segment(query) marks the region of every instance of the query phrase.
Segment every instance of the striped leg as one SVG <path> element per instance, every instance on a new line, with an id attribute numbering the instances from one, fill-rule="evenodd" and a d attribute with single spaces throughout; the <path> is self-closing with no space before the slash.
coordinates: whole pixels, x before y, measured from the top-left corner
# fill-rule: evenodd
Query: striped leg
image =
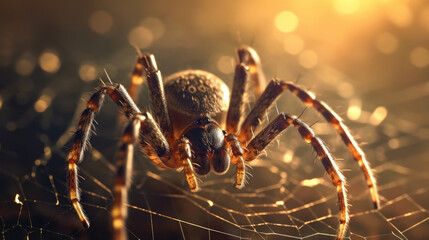
<path id="1" fill-rule="evenodd" d="M 130 180 L 132 172 L 133 160 L 134 146 L 139 137 L 141 122 L 145 120 L 145 116 L 138 115 L 132 119 L 131 119 L 122 136 L 122 144 L 118 153 L 117 168 L 114 191 L 114 203 L 112 212 L 114 235 L 114 240 L 126 240 L 127 238 L 126 226 L 125 222 L 128 214 L 128 210 L 126 204 L 128 201 L 128 196 L 127 191 L 130 185 Z"/>
<path id="2" fill-rule="evenodd" d="M 261 96 L 257 101 L 255 105 L 242 124 L 240 132 L 238 136 L 240 142 L 244 143 L 252 138 L 253 131 L 259 126 L 260 120 L 267 109 L 270 108 L 277 97 L 287 89 L 299 98 L 302 102 L 308 106 L 313 106 L 331 125 L 335 127 L 354 158 L 358 163 L 364 174 L 371 194 L 373 205 L 376 210 L 379 206 L 379 198 L 377 190 L 376 182 L 368 162 L 362 150 L 358 145 L 346 126 L 338 115 L 325 103 L 316 99 L 314 95 L 296 86 L 290 82 L 285 82 L 278 79 L 274 79 L 269 84 Z"/>
<path id="3" fill-rule="evenodd" d="M 314 95 L 307 91 L 301 88 L 297 87 L 294 83 L 290 82 L 286 83 L 287 89 L 299 98 L 305 105 L 309 106 L 313 106 L 332 126 L 336 128 L 343 141 L 361 168 L 365 176 L 371 195 L 374 208 L 377 209 L 379 208 L 379 197 L 375 178 L 372 172 L 364 153 L 355 140 L 347 127 L 342 120 L 327 104 L 322 101 L 317 100 Z"/>
<path id="4" fill-rule="evenodd" d="M 140 111 L 131 99 L 122 85 L 102 85 L 91 97 L 87 103 L 87 107 L 83 112 L 81 116 L 75 133 L 74 134 L 73 144 L 67 158 L 69 175 L 69 188 L 70 198 L 75 210 L 84 226 L 89 228 L 89 223 L 88 219 L 84 213 L 80 201 L 80 195 L 78 181 L 78 169 L 77 164 L 83 160 L 84 151 L 86 148 L 89 140 L 95 113 L 99 111 L 103 103 L 106 92 L 114 102 L 119 106 L 126 116 L 130 116 L 141 112 Z"/>
<path id="5" fill-rule="evenodd" d="M 232 160 L 231 162 L 236 165 L 236 182 L 235 187 L 239 189 L 243 187 L 245 183 L 245 177 L 246 171 L 243 157 L 243 151 L 236 135 L 231 133 L 224 138 L 232 152 Z"/>
<path id="6" fill-rule="evenodd" d="M 143 67 L 142 63 L 143 61 L 143 57 L 140 55 L 137 60 L 131 79 L 131 83 L 127 90 L 129 94 L 134 101 L 137 101 L 137 98 L 139 90 L 144 80 L 142 76 L 143 74 Z"/>
<path id="7" fill-rule="evenodd" d="M 345 184 L 345 178 L 342 174 L 333 158 L 320 138 L 316 137 L 312 129 L 305 123 L 300 120 L 296 117 L 281 113 L 248 144 L 246 148 L 247 150 L 242 157 L 247 161 L 253 161 L 269 143 L 273 140 L 291 124 L 295 126 L 303 139 L 308 143 L 312 145 L 313 149 L 316 151 L 318 157 L 321 161 L 333 184 L 337 188 L 339 210 L 340 212 L 340 223 L 337 236 L 337 240 L 339 240 L 343 238 L 346 232 L 349 221 L 349 214 Z"/>

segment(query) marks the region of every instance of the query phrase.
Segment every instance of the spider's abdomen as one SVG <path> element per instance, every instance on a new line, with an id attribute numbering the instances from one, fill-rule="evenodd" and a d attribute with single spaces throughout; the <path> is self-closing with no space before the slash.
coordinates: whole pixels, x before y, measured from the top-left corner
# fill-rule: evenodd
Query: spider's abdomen
<path id="1" fill-rule="evenodd" d="M 186 70 L 174 74 L 168 77 L 165 84 L 165 92 L 168 104 L 172 108 L 184 114 L 190 115 L 207 116 L 214 115 L 227 110 L 229 101 L 229 90 L 226 84 L 218 77 L 208 72 L 200 70 Z"/>
<path id="2" fill-rule="evenodd" d="M 175 135 L 183 130 L 190 122 L 200 117 L 204 116 L 212 118 L 220 123 L 223 122 L 224 114 L 228 108 L 230 95 L 228 86 L 218 77 L 208 72 L 201 70 L 186 70 L 174 74 L 168 77 L 165 82 L 164 89 L 170 114 L 175 132 Z"/>

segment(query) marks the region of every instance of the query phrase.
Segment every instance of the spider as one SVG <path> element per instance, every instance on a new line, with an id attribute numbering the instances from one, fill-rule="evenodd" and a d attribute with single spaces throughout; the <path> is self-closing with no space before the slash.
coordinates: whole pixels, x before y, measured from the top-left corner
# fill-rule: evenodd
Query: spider
<path id="1" fill-rule="evenodd" d="M 212 171 L 218 174 L 224 174 L 233 163 L 236 167 L 236 189 L 244 186 L 246 169 L 245 163 L 253 160 L 282 132 L 289 126 L 294 126 L 304 141 L 312 146 L 337 190 L 339 210 L 339 223 L 337 239 L 343 239 L 349 223 L 349 214 L 344 177 L 329 151 L 320 138 L 316 137 L 311 127 L 294 115 L 281 113 L 264 128 L 257 132 L 263 115 L 273 104 L 279 95 L 288 90 L 302 101 L 305 105 L 314 107 L 337 131 L 364 173 L 371 195 L 374 208 L 379 208 L 379 200 L 375 179 L 364 154 L 339 116 L 325 103 L 317 99 L 309 92 L 292 83 L 275 78 L 264 88 L 265 82 L 258 54 L 252 47 L 242 46 L 236 49 L 237 58 L 231 95 L 226 84 L 213 74 L 200 70 L 185 70 L 172 75 L 163 83 L 154 55 L 147 53 L 139 55 L 134 72 L 130 89 L 131 95 L 121 84 L 103 83 L 89 99 L 79 121 L 71 149 L 67 158 L 68 163 L 70 199 L 76 212 L 84 226 L 89 227 L 89 221 L 81 206 L 78 182 L 78 163 L 82 161 L 84 151 L 87 145 L 95 115 L 100 109 L 106 94 L 116 103 L 129 120 L 122 137 L 122 142 L 118 155 L 112 214 L 115 239 L 127 239 L 125 223 L 127 216 L 127 191 L 132 170 L 134 145 L 139 143 L 142 151 L 153 163 L 161 168 L 172 169 L 183 168 L 187 182 L 191 191 L 196 193 L 199 189 L 196 175 L 203 176 Z M 141 111 L 132 99 L 137 87 L 143 80 L 144 70 L 150 92 L 154 117 L 148 112 Z M 253 82 L 253 90 L 257 100 L 251 110 L 242 121 L 244 94 L 248 78 Z"/>

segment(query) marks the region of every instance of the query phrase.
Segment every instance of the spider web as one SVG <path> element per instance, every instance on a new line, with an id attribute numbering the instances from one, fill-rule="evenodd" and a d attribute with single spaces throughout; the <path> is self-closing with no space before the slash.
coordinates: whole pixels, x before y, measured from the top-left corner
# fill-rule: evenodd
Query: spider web
<path id="1" fill-rule="evenodd" d="M 129 192 L 129 217 L 127 221 L 129 239 L 334 239 L 338 225 L 337 194 L 311 147 L 304 143 L 294 129 L 290 129 L 267 149 L 267 154 L 252 162 L 248 168 L 249 175 L 244 190 L 233 189 L 234 167 L 222 176 L 212 174 L 202 179 L 200 193 L 192 193 L 187 189 L 182 171 L 159 170 L 140 154 L 136 154 L 132 182 Z M 3 129 L 2 137 L 0 169 L 1 194 L 0 199 L 0 226 L 2 239 L 111 239 L 111 222 L 110 213 L 113 200 L 112 191 L 115 173 L 114 161 L 122 127 L 112 130 L 116 122 L 116 111 L 112 103 L 107 103 L 98 117 L 97 135 L 91 139 L 92 146 L 80 166 L 82 203 L 93 225 L 87 230 L 83 229 L 68 198 L 65 163 L 66 150 L 63 146 L 69 142 L 71 132 L 54 133 L 50 129 L 70 123 L 69 130 L 74 128 L 74 122 L 66 121 L 58 112 L 64 105 L 59 96 L 59 100 L 41 115 L 24 108 L 25 115 L 17 120 L 15 124 L 27 126 L 10 133 Z M 363 147 L 376 173 L 381 197 L 381 208 L 377 211 L 372 209 L 370 196 L 362 173 L 331 126 L 326 124 L 314 110 L 308 108 L 302 116 L 324 140 L 334 154 L 348 181 L 351 216 L 350 224 L 346 239 L 421 239 L 429 233 L 428 199 L 429 193 L 427 167 L 428 126 L 401 117 L 407 106 L 428 98 L 427 94 L 416 98 L 411 95 L 415 86 L 400 93 L 403 98 L 389 109 L 389 115 L 381 124 L 374 126 L 365 121 L 346 121 L 352 132 L 366 142 Z M 321 80 L 327 73 L 330 77 L 317 91 L 323 93 L 323 99 L 332 104 L 347 105 L 346 101 L 329 90 L 337 86 L 331 80 L 336 72 L 326 67 L 314 73 Z M 277 102 L 278 109 L 298 114 L 305 108 L 292 96 L 283 96 Z M 6 141 L 17 134 L 23 134 L 22 142 Z M 269 120 L 277 113 L 275 109 L 266 114 Z M 81 110 L 81 105 L 74 110 L 76 119 Z M 49 83 L 47 88 L 55 89 L 55 83 Z M 39 150 L 27 153 L 30 146 Z M 364 108 L 363 114 L 370 115 L 371 111 Z M 34 159 L 28 165 L 24 160 L 29 158 Z M 42 126 L 41 130 L 32 130 L 35 126 Z M 334 108 L 341 113 L 346 109 Z"/>

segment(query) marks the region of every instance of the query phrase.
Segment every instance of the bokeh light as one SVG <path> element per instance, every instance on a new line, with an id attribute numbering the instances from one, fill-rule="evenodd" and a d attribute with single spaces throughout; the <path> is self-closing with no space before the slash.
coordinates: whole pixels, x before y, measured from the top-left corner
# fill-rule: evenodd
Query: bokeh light
<path id="1" fill-rule="evenodd" d="M 299 56 L 299 62 L 301 66 L 308 69 L 312 68 L 316 66 L 318 62 L 318 57 L 317 53 L 311 50 L 304 50 Z"/>
<path id="2" fill-rule="evenodd" d="M 375 126 L 377 126 L 386 118 L 388 114 L 388 110 L 384 107 L 382 106 L 378 106 L 371 115 L 369 121 L 369 123 Z"/>
<path id="3" fill-rule="evenodd" d="M 355 98 L 354 98 L 349 101 L 349 106 L 347 112 L 347 117 L 351 120 L 357 120 L 360 118 L 362 111 L 362 103 L 361 99 Z"/>
<path id="4" fill-rule="evenodd" d="M 429 52 L 426 48 L 420 47 L 416 47 L 418 48 L 414 48 L 410 53 L 410 60 L 413 65 L 417 67 L 421 68 L 425 67 L 429 65 Z"/>
<path id="5" fill-rule="evenodd" d="M 399 4 L 392 4 L 387 8 L 386 9 L 386 13 L 391 22 L 395 24 L 396 26 L 401 27 L 406 27 L 410 25 L 412 23 L 413 19 L 413 14 L 410 8 L 406 5 L 402 3 L 397 3 Z"/>
<path id="6" fill-rule="evenodd" d="M 152 17 L 149 17 L 141 21 L 140 25 L 145 28 L 149 30 L 152 34 L 154 39 L 158 39 L 162 37 L 164 35 L 165 31 L 165 26 L 164 24 L 160 19 Z"/>
<path id="7" fill-rule="evenodd" d="M 61 63 L 60 59 L 55 51 L 50 50 L 46 50 L 40 55 L 39 60 L 39 64 L 41 68 L 45 71 L 49 73 L 54 73 L 58 71 L 61 65 Z"/>
<path id="8" fill-rule="evenodd" d="M 275 18 L 275 25 L 278 30 L 285 33 L 289 33 L 294 31 L 298 26 L 299 21 L 297 16 L 292 12 L 288 11 L 284 11 L 279 13 L 278 13 Z"/>
<path id="9" fill-rule="evenodd" d="M 110 31 L 113 25 L 113 19 L 112 15 L 107 12 L 103 11 L 95 11 L 90 15 L 89 20 L 89 25 L 91 29 L 95 32 L 100 34 L 104 34 Z"/>
<path id="10" fill-rule="evenodd" d="M 133 46 L 142 49 L 147 47 L 150 46 L 154 38 L 152 32 L 148 29 L 144 27 L 140 26 L 137 27 L 133 29 L 132 29 L 128 36 L 129 43 Z"/>
<path id="11" fill-rule="evenodd" d="M 381 52 L 385 54 L 390 54 L 396 51 L 399 45 L 397 37 L 391 33 L 387 32 L 384 32 L 377 35 L 375 42 L 375 44 L 378 50 Z"/>
<path id="12" fill-rule="evenodd" d="M 296 35 L 290 35 L 286 36 L 283 42 L 283 44 L 284 50 L 290 54 L 295 55 L 299 54 L 304 48 L 304 43 L 303 39 Z"/>
<path id="13" fill-rule="evenodd" d="M 338 13 L 345 14 L 352 14 L 356 12 L 359 8 L 360 2 L 360 0 L 334 0 L 333 3 L 335 9 Z"/>
<path id="14" fill-rule="evenodd" d="M 15 69 L 18 74 L 22 76 L 26 76 L 30 75 L 33 71 L 35 67 L 36 63 L 36 61 L 35 57 L 31 54 L 27 54 L 29 53 L 23 55 L 16 61 L 15 65 Z"/>
<path id="15" fill-rule="evenodd" d="M 222 56 L 218 59 L 217 64 L 217 69 L 223 73 L 228 74 L 233 72 L 234 70 L 234 62 L 235 62 L 233 57 L 229 56 Z"/>
<path id="16" fill-rule="evenodd" d="M 79 76 L 81 80 L 86 82 L 95 80 L 98 76 L 99 74 L 97 70 L 95 65 L 91 63 L 84 63 L 86 64 L 82 64 L 79 68 Z"/>

